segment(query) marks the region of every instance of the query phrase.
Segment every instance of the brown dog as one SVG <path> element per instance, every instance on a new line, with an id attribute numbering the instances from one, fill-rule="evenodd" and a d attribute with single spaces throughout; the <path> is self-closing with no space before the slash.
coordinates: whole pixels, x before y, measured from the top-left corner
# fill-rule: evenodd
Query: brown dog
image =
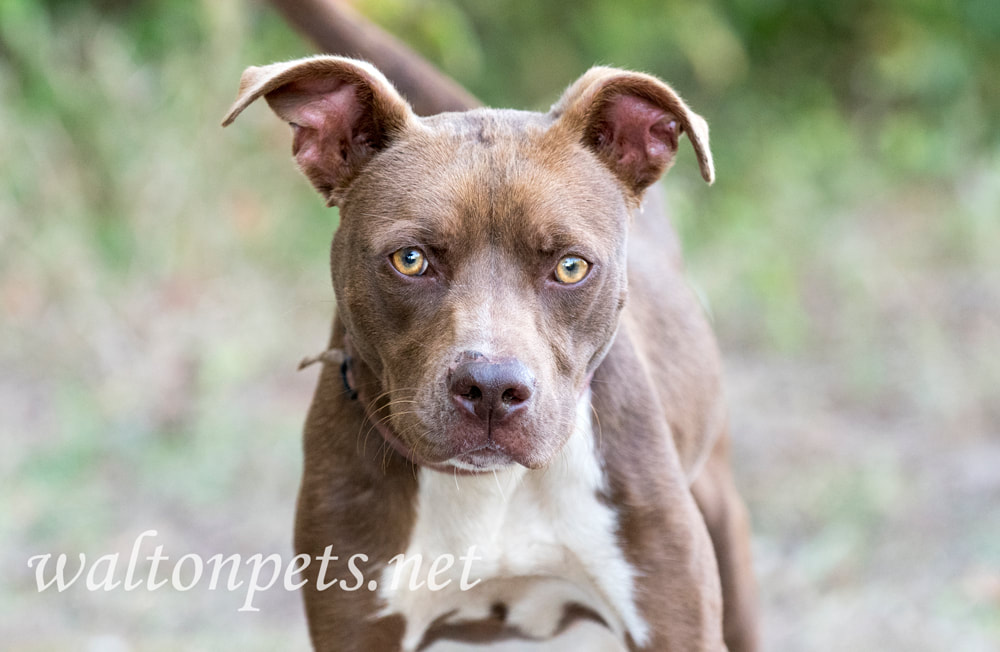
<path id="1" fill-rule="evenodd" d="M 696 301 L 682 279 L 676 238 L 648 188 L 671 166 L 683 133 L 692 140 L 705 181 L 714 177 L 706 124 L 667 85 L 647 75 L 606 68 L 591 69 L 545 114 L 484 109 L 419 118 L 385 78 L 370 64 L 338 57 L 318 57 L 247 70 L 225 125 L 260 96 L 294 129 L 293 152 L 302 171 L 342 217 L 330 256 L 338 310 L 330 345 L 344 363 L 324 367 L 306 426 L 305 465 L 296 530 L 296 550 L 308 556 L 306 603 L 313 643 L 322 650 L 444 650 L 460 643 L 493 643 L 490 649 L 715 650 L 724 648 L 720 573 L 725 593 L 725 640 L 733 651 L 755 649 L 752 588 L 745 514 L 729 475 L 718 357 L 714 340 Z"/>

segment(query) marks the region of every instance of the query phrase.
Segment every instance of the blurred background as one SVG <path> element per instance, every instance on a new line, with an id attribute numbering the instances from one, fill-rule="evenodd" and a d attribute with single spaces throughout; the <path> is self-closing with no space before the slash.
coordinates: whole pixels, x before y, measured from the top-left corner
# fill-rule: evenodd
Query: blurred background
<path id="1" fill-rule="evenodd" d="M 358 0 L 354 6 L 405 40 L 491 105 L 544 109 L 593 62 L 645 70 L 670 81 L 711 124 L 719 182 L 703 185 L 688 147 L 665 182 L 687 254 L 690 277 L 712 314 L 726 359 L 738 482 L 751 509 L 767 650 L 997 650 L 1000 646 L 1000 4 L 993 0 L 575 0 L 571 1 Z M 324 348 L 333 302 L 328 276 L 328 244 L 337 219 L 291 165 L 288 128 L 258 105 L 227 131 L 218 127 L 245 66 L 303 56 L 315 51 L 265 3 L 251 0 L 141 1 L 1 0 L 0 25 L 0 478 L 0 641 L 11 650 L 304 650 L 308 643 L 298 595 L 275 589 L 259 595 L 259 613 L 237 613 L 244 595 L 219 591 L 37 591 L 26 558 L 47 552 L 98 555 L 128 552 L 140 531 L 156 528 L 165 555 L 277 552 L 288 558 L 300 462 L 300 431 L 318 369 L 295 372 L 297 361 Z"/>

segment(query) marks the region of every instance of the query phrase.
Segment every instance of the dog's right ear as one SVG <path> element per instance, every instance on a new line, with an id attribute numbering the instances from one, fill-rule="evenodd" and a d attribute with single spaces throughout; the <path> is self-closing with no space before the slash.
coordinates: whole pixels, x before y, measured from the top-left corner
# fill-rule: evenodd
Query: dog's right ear
<path id="1" fill-rule="evenodd" d="M 319 56 L 246 69 L 242 75 L 238 97 L 221 124 L 226 127 L 250 104 L 263 95 L 277 115 L 291 124 L 293 131 L 293 153 L 301 170 L 331 206 L 340 203 L 351 182 L 374 155 L 386 147 L 416 119 L 410 106 L 379 71 L 368 63 L 343 57 Z"/>

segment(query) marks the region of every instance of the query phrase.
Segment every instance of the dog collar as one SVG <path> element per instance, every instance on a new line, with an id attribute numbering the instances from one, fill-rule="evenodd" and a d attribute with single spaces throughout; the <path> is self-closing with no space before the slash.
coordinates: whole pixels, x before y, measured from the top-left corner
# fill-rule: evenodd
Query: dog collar
<path id="1" fill-rule="evenodd" d="M 340 365 L 340 372 L 342 381 L 344 388 L 350 399 L 353 401 L 358 399 L 358 391 L 354 388 L 353 388 L 349 377 L 352 358 L 345 352 L 343 359 Z"/>
<path id="2" fill-rule="evenodd" d="M 328 349 L 317 355 L 307 357 L 300 361 L 298 368 L 300 370 L 319 362 L 326 364 L 338 364 L 345 393 L 349 396 L 350 400 L 358 400 L 359 394 L 352 381 L 352 375 L 351 370 L 353 359 L 347 350 L 347 343 L 345 338 L 345 346 L 341 349 L 334 348 Z"/>

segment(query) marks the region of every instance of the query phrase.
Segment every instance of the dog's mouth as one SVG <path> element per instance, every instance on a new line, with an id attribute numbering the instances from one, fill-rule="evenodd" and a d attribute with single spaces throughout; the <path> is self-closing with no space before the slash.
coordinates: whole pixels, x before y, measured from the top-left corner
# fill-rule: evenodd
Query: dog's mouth
<path id="1" fill-rule="evenodd" d="M 512 457 L 494 444 L 488 444 L 475 449 L 459 454 L 447 461 L 446 464 L 457 470 L 474 473 L 491 471 L 506 467 L 516 463 Z"/>
<path id="2" fill-rule="evenodd" d="M 452 445 L 445 445 L 444 450 L 432 451 L 419 451 L 414 447 L 408 447 L 396 437 L 395 432 L 384 432 L 383 435 L 389 444 L 415 464 L 441 472 L 478 473 L 492 472 L 514 465 L 521 465 L 529 468 L 533 466 L 530 460 L 519 455 L 514 451 L 507 450 L 500 444 L 494 441 L 489 441 L 483 444 L 457 448 Z"/>
<path id="3" fill-rule="evenodd" d="M 562 438 L 553 438 L 551 432 L 567 432 L 571 430 L 565 418 L 557 413 L 542 421 L 552 426 L 543 433 L 532 423 L 514 423 L 495 428 L 465 419 L 446 420 L 435 424 L 431 419 L 423 421 L 411 411 L 401 421 L 396 418 L 370 419 L 375 429 L 387 445 L 415 465 L 446 473 L 487 473 L 514 466 L 536 469 L 544 466 L 561 445 Z M 414 437 L 406 437 L 406 433 L 422 433 Z"/>
<path id="4" fill-rule="evenodd" d="M 515 464 L 530 466 L 507 451 L 500 445 L 493 441 L 459 450 L 441 451 L 436 455 L 429 451 L 424 451 L 418 446 L 410 445 L 400 438 L 390 424 L 390 420 L 376 420 L 373 427 L 383 439 L 387 445 L 414 464 L 444 472 L 482 473 L 494 471 Z"/>

